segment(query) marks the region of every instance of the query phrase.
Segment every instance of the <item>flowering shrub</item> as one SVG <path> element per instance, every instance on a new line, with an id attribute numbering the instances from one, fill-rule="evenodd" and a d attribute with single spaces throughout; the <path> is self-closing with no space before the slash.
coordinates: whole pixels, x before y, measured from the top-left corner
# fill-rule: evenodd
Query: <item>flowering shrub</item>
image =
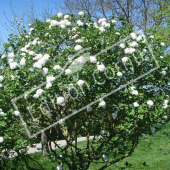
<path id="1" fill-rule="evenodd" d="M 147 133 L 150 135 L 155 134 L 154 125 L 159 122 L 164 122 L 168 121 L 168 100 L 167 91 L 157 93 L 167 85 L 167 76 L 169 71 L 168 60 L 168 54 L 162 58 L 163 52 L 163 43 L 154 41 L 154 39 L 148 35 L 135 33 L 130 25 L 112 18 L 109 20 L 102 18 L 95 22 L 82 11 L 76 17 L 71 14 L 64 15 L 60 12 L 50 20 L 49 18 L 45 23 L 37 20 L 35 24 L 30 25 L 28 33 L 25 29 L 20 35 L 10 35 L 9 42 L 3 45 L 5 49 L 0 61 L 1 67 L 0 80 L 1 100 L 0 107 L 1 118 L 0 149 L 8 151 L 11 149 L 17 151 L 18 154 L 26 154 L 26 145 L 30 145 L 38 141 L 34 137 L 39 136 L 42 130 L 45 131 L 49 144 L 54 141 L 57 148 L 60 148 L 60 152 L 50 149 L 54 152 L 49 156 L 55 158 L 57 168 L 60 169 L 64 166 L 70 169 L 87 169 L 92 162 L 98 163 L 101 158 L 107 164 L 99 169 L 103 169 L 131 155 L 137 145 L 140 136 L 145 137 Z M 77 144 L 77 140 L 78 136 L 86 136 L 87 140 L 86 148 L 80 149 Z M 66 140 L 67 144 L 63 149 L 55 142 L 58 137 Z M 113 160 L 109 160 L 108 155 L 113 155 Z M 95 136 L 90 141 L 90 135 Z M 157 92 L 152 90 L 158 88 Z M 27 134 L 31 139 L 26 136 Z"/>

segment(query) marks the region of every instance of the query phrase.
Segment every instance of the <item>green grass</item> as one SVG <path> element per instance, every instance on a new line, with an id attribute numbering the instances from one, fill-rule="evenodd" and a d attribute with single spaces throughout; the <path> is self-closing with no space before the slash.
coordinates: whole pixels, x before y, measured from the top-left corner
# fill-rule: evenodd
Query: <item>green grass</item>
<path id="1" fill-rule="evenodd" d="M 131 157 L 129 157 L 107 168 L 107 170 L 117 170 L 119 166 L 119 168 L 124 167 L 128 170 L 134 169 L 135 170 L 139 169 L 154 170 L 170 170 L 170 122 L 166 125 L 161 127 L 156 133 L 155 137 L 149 136 L 148 135 L 145 139 L 141 138 L 138 146 L 135 150 Z M 30 155 L 35 159 L 43 166 L 45 170 L 56 170 L 57 163 L 53 160 L 51 160 L 45 157 L 43 157 L 41 153 L 35 153 Z M 17 156 L 16 158 L 12 158 L 8 164 L 9 167 L 6 169 L 11 170 L 15 170 L 15 164 L 16 159 L 18 160 Z M 100 167 L 105 164 L 91 164 L 89 170 L 96 170 L 100 168 Z M 25 164 L 21 161 L 19 163 L 20 166 L 16 168 L 18 170 L 26 170 Z M 82 148 L 85 146 L 85 142 L 79 142 L 79 147 Z M 39 168 L 36 164 L 31 161 L 30 166 Z M 126 160 L 130 165 L 131 163 L 131 167 L 127 167 L 126 168 L 125 164 Z M 147 166 L 144 166 L 142 163 L 146 161 Z M 66 170 L 65 166 L 63 169 Z M 111 161 L 111 157 L 109 157 L 110 159 Z"/>

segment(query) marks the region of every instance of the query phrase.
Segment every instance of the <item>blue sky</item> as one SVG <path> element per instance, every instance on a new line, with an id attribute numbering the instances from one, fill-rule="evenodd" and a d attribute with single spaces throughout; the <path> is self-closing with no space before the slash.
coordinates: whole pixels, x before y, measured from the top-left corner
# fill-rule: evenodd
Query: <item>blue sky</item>
<path id="1" fill-rule="evenodd" d="M 23 8 L 32 4 L 34 4 L 36 9 L 38 13 L 41 13 L 43 9 L 43 7 L 46 7 L 49 3 L 49 7 L 52 8 L 53 8 L 52 13 L 55 14 L 59 12 L 63 12 L 60 9 L 56 10 L 52 1 L 53 0 L 11 0 L 14 10 L 16 13 L 17 15 L 17 11 L 19 11 L 19 15 L 21 15 L 20 13 L 25 9 Z M 7 17 L 11 22 L 12 18 L 12 12 L 10 4 L 10 0 L 0 0 L 0 33 L 0 37 L 1 35 L 4 42 L 7 41 L 7 36 L 8 38 L 9 33 L 4 26 L 6 22 L 9 26 L 9 23 L 6 18 L 4 14 L 4 11 Z M 62 0 L 54 0 L 61 4 Z"/>

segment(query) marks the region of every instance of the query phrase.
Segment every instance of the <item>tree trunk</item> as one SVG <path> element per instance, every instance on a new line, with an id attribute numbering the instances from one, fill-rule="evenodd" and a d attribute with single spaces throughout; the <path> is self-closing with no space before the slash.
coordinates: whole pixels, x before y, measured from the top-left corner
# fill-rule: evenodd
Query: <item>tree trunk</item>
<path id="1" fill-rule="evenodd" d="M 49 149 L 47 137 L 45 132 L 43 130 L 41 133 L 41 138 L 42 148 L 43 156 L 48 156 L 49 154 Z"/>

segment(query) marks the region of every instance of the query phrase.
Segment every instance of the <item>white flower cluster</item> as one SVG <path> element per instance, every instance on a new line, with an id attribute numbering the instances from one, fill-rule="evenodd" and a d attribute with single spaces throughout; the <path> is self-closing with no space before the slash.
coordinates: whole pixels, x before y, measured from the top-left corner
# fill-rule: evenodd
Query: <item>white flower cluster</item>
<path id="1" fill-rule="evenodd" d="M 2 137 L 0 137 L 0 142 L 1 144 L 4 140 L 4 138 Z"/>
<path id="2" fill-rule="evenodd" d="M 41 69 L 43 65 L 44 66 L 46 62 L 49 60 L 50 56 L 48 54 L 45 54 L 43 57 L 42 54 L 38 54 L 34 59 L 34 61 L 35 59 L 38 59 L 38 61 L 34 63 L 33 66 L 34 68 L 38 68 Z M 39 58 L 39 59 L 38 58 Z"/>
<path id="3" fill-rule="evenodd" d="M 106 68 L 105 68 L 104 64 L 97 64 L 97 69 L 102 72 L 104 72 Z"/>
<path id="4" fill-rule="evenodd" d="M 124 50 L 126 54 L 131 54 L 135 52 L 135 49 L 133 48 L 127 48 Z"/>
<path id="5" fill-rule="evenodd" d="M 55 70 L 61 70 L 62 68 L 58 65 L 56 65 L 52 68 Z"/>
<path id="6" fill-rule="evenodd" d="M 20 112 L 18 111 L 14 111 L 15 116 L 19 116 L 20 114 Z"/>
<path id="7" fill-rule="evenodd" d="M 136 41 L 134 41 L 128 44 L 132 47 L 135 47 L 139 45 Z"/>
<path id="8" fill-rule="evenodd" d="M 97 60 L 96 56 L 90 56 L 90 62 L 92 63 L 96 63 L 97 61 Z"/>
<path id="9" fill-rule="evenodd" d="M 0 116 L 4 116 L 5 114 L 1 108 L 0 111 Z"/>
<path id="10" fill-rule="evenodd" d="M 43 90 L 42 89 L 38 89 L 36 92 L 36 95 L 35 93 L 33 97 L 36 98 L 38 98 L 41 94 L 42 96 Z"/>
<path id="11" fill-rule="evenodd" d="M 73 48 L 77 51 L 78 51 L 82 49 L 82 46 L 81 45 L 77 45 Z"/>
<path id="12" fill-rule="evenodd" d="M 152 100 L 148 100 L 147 103 L 149 106 L 153 106 L 153 104 L 154 104 Z"/>
<path id="13" fill-rule="evenodd" d="M 163 102 L 164 107 L 162 108 L 166 109 L 168 107 L 168 103 L 169 101 L 168 100 L 164 100 L 164 104 Z"/>
<path id="14" fill-rule="evenodd" d="M 52 87 L 52 83 L 50 82 L 55 81 L 56 78 L 53 76 L 47 76 L 46 79 L 46 83 L 47 81 L 46 87 L 47 89 L 51 87 Z"/>
<path id="15" fill-rule="evenodd" d="M 13 52 L 11 52 L 8 56 L 8 62 L 11 69 L 15 69 L 16 68 L 18 64 L 14 61 L 14 58 L 15 56 Z"/>
<path id="16" fill-rule="evenodd" d="M 57 104 L 63 106 L 65 105 L 65 101 L 64 97 L 58 97 L 57 100 Z"/>
<path id="17" fill-rule="evenodd" d="M 20 66 L 25 66 L 26 65 L 26 61 L 24 57 L 23 57 L 20 62 Z"/>
<path id="18" fill-rule="evenodd" d="M 4 76 L 0 76 L 0 82 L 3 82 L 4 78 Z"/>
<path id="19" fill-rule="evenodd" d="M 70 15 L 65 15 L 63 20 L 58 21 L 54 20 L 50 20 L 52 21 L 48 20 L 45 22 L 50 22 L 49 29 L 51 29 L 51 27 L 58 26 L 61 28 L 65 28 L 67 26 L 71 25 L 71 22 L 68 20 L 69 16 Z M 58 18 L 62 18 L 63 16 L 63 14 L 61 13 L 59 13 L 57 14 Z"/>
<path id="20" fill-rule="evenodd" d="M 78 80 L 77 84 L 80 86 L 83 86 L 85 82 L 83 81 L 85 80 Z"/>
<path id="21" fill-rule="evenodd" d="M 77 14 L 82 17 L 86 14 L 82 11 L 81 11 Z"/>
<path id="22" fill-rule="evenodd" d="M 139 106 L 138 102 L 135 102 L 133 103 L 134 107 L 139 107 Z"/>
<path id="23" fill-rule="evenodd" d="M 101 100 L 99 104 L 99 106 L 105 108 L 106 104 L 104 100 Z"/>

